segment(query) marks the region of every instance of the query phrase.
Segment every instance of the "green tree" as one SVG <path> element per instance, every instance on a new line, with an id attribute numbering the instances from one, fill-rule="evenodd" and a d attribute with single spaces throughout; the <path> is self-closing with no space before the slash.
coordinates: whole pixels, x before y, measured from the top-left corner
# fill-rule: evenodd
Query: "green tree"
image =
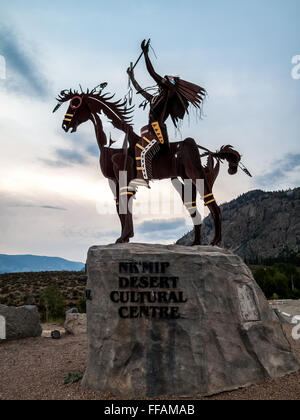
<path id="1" fill-rule="evenodd" d="M 254 277 L 259 286 L 264 290 L 264 284 L 266 276 L 266 269 L 262 267 L 258 267 L 254 272 Z"/>
<path id="2" fill-rule="evenodd" d="M 61 294 L 59 288 L 56 286 L 48 286 L 44 291 L 41 297 L 40 305 L 42 308 L 43 312 L 46 322 L 49 322 L 49 319 L 58 319 L 64 317 L 65 307 L 65 298 Z"/>
<path id="3" fill-rule="evenodd" d="M 284 274 L 279 272 L 275 272 L 275 274 L 273 278 L 273 280 L 275 284 L 275 293 L 282 299 L 286 299 L 291 297 L 291 291 L 289 287 L 289 282 L 288 277 Z"/>
<path id="4" fill-rule="evenodd" d="M 289 282 L 289 287 L 292 291 L 297 288 L 300 288 L 300 275 L 297 269 L 297 267 L 291 264 L 282 263 L 278 263 L 274 265 L 274 268 L 281 273 L 283 273 L 288 278 Z"/>
<path id="5" fill-rule="evenodd" d="M 300 275 L 296 267 L 290 264 L 281 263 L 277 263 L 271 267 L 258 267 L 254 272 L 254 277 L 256 281 L 263 291 L 265 295 L 268 299 L 274 299 L 276 296 L 281 299 L 298 298 L 299 294 L 300 286 Z"/>
<path id="6" fill-rule="evenodd" d="M 86 313 L 86 301 L 85 297 L 82 297 L 79 301 L 76 306 L 80 313 Z"/>

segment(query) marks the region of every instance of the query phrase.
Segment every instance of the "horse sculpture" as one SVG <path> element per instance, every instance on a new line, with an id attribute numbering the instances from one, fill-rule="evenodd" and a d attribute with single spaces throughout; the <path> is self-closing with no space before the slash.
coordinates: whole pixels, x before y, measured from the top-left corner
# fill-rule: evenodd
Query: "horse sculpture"
<path id="1" fill-rule="evenodd" d="M 116 243 L 128 243 L 134 234 L 132 211 L 132 198 L 137 194 L 137 186 L 131 182 L 137 178 L 135 159 L 135 146 L 139 141 L 140 145 L 142 140 L 134 131 L 131 123 L 133 107 L 127 108 L 127 101 L 112 101 L 113 97 L 109 94 L 101 94 L 107 84 L 102 84 L 90 91 L 84 92 L 68 90 L 62 91 L 57 99 L 58 103 L 53 112 L 57 111 L 63 103 L 69 102 L 69 106 L 62 125 L 65 132 L 75 132 L 80 125 L 90 120 L 94 124 L 96 138 L 100 151 L 100 166 L 103 174 L 110 182 L 111 187 L 115 186 L 116 209 L 122 226 L 122 233 Z M 222 147 L 218 152 L 214 153 L 206 149 L 204 154 L 200 155 L 199 148 L 194 139 L 188 138 L 179 142 L 170 143 L 169 151 L 164 154 L 158 154 L 152 162 L 152 180 L 171 179 L 193 221 L 195 237 L 193 245 L 201 245 L 201 217 L 197 209 L 197 191 L 212 214 L 216 233 L 211 245 L 217 245 L 222 240 L 221 229 L 221 211 L 214 198 L 212 188 L 219 173 L 220 163 L 224 160 L 228 161 L 229 167 L 228 173 L 232 175 L 237 173 L 241 158 L 240 154 L 229 145 Z M 100 116 L 102 112 L 109 119 L 114 127 L 122 131 L 126 134 L 124 145 L 122 149 L 111 148 L 112 142 L 108 145 Z M 192 186 L 191 199 L 186 203 L 184 191 L 188 180 Z M 127 185 L 120 185 L 120 174 L 123 170 L 127 172 Z M 198 179 L 204 180 L 204 191 L 200 191 Z M 202 165 L 201 157 L 208 156 L 206 167 Z"/>

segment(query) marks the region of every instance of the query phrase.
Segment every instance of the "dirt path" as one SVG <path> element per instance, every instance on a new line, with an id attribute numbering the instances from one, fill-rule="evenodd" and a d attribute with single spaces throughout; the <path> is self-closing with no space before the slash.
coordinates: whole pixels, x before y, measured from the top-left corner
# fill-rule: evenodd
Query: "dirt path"
<path id="1" fill-rule="evenodd" d="M 12 399 L 16 400 L 23 399 L 46 400 L 111 399 L 111 396 L 82 390 L 79 383 L 71 385 L 64 385 L 64 377 L 70 373 L 84 373 L 87 354 L 87 344 L 86 335 L 80 336 L 65 336 L 59 341 L 43 338 L 36 338 L 7 342 L 0 344 L 0 400 Z M 218 395 L 209 399 L 230 400 L 237 400 L 244 399 L 248 400 L 265 399 L 274 400 L 278 399 L 293 400 L 300 400 L 300 372 L 275 380 L 267 380 L 257 385 L 244 389 Z M 290 340 L 300 363 L 300 340 L 296 341 Z M 287 335 L 291 338 L 291 328 L 286 326 Z"/>

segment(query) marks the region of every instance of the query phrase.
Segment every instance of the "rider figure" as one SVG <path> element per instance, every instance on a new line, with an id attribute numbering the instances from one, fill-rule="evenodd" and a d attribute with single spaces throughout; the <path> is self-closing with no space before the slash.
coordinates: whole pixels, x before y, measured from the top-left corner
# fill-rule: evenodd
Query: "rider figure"
<path id="1" fill-rule="evenodd" d="M 165 122 L 170 116 L 176 128 L 179 119 L 183 119 L 188 110 L 189 104 L 192 103 L 195 107 L 200 108 L 206 93 L 205 89 L 189 82 L 183 81 L 178 77 L 168 76 L 162 77 L 156 73 L 150 60 L 149 55 L 149 50 L 150 42 L 143 41 L 141 47 L 144 53 L 147 70 L 158 86 L 158 91 L 157 95 L 152 95 L 141 87 L 135 79 L 133 68 L 129 67 L 127 71 L 131 81 L 137 92 L 143 95 L 150 105 L 149 120 L 149 124 L 141 129 L 141 139 L 136 145 L 135 151 L 137 167 L 137 177 L 136 184 L 148 186 L 148 181 L 152 179 L 151 162 L 153 158 L 159 151 L 166 152 L 169 150 L 169 141 L 167 129 Z"/>

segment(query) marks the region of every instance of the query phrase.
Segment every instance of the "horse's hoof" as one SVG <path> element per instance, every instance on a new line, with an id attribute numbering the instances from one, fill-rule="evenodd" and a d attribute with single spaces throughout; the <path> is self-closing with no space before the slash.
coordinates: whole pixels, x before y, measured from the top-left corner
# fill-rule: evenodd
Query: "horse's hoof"
<path id="1" fill-rule="evenodd" d="M 125 238 L 119 238 L 116 242 L 116 244 L 125 243 L 129 243 L 129 239 L 127 238 L 123 239 Z"/>
<path id="2" fill-rule="evenodd" d="M 191 245 L 194 246 L 199 246 L 202 244 L 199 242 L 195 242 Z"/>
<path id="3" fill-rule="evenodd" d="M 222 241 L 218 239 L 216 239 L 211 242 L 211 246 L 216 246 Z"/>

